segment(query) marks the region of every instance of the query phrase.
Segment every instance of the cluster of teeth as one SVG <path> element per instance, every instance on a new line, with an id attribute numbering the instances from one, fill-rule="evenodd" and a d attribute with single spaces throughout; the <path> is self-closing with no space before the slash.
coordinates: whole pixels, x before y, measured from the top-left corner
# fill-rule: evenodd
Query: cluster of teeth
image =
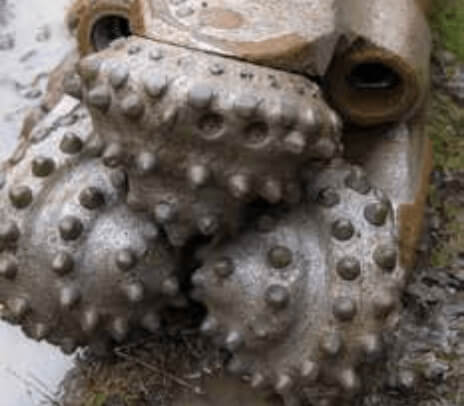
<path id="1" fill-rule="evenodd" d="M 259 197 L 273 204 L 298 200 L 298 170 L 305 161 L 315 159 L 327 160 L 340 153 L 340 131 L 338 118 L 325 104 L 317 86 L 294 75 L 205 54 L 196 54 L 186 49 L 139 39 L 118 42 L 109 50 L 83 59 L 78 66 L 79 75 L 69 79 L 68 92 L 83 99 L 88 106 L 97 132 L 102 135 L 109 147 L 103 156 L 107 165 L 123 165 L 129 172 L 134 189 L 144 191 L 130 196 L 140 205 L 146 190 L 155 190 L 154 199 L 148 199 L 152 208 L 160 203 L 162 213 L 176 213 L 182 224 L 192 223 L 188 228 L 194 230 L 200 219 L 190 219 L 193 202 L 202 201 L 206 214 L 219 206 L 218 201 L 231 201 L 223 195 L 210 200 L 208 190 L 215 189 L 239 204 L 250 201 Z M 234 219 L 235 204 L 224 206 L 224 217 Z M 163 186 L 162 179 L 169 179 L 168 187 Z M 181 241 L 188 240 L 189 233 L 184 232 L 185 236 Z"/>
<path id="2" fill-rule="evenodd" d="M 285 396 L 298 392 L 298 388 L 311 388 L 310 404 L 356 395 L 361 388 L 356 369 L 361 363 L 375 360 L 382 351 L 382 331 L 395 320 L 399 303 L 399 293 L 404 276 L 403 269 L 398 264 L 391 205 L 386 196 L 371 188 L 362 170 L 343 165 L 317 171 L 311 170 L 312 176 L 317 172 L 317 181 L 308 183 L 308 195 L 299 208 L 288 212 L 274 212 L 259 219 L 255 227 L 206 255 L 204 264 L 193 276 L 194 296 L 207 306 L 209 315 L 201 328 L 204 333 L 211 336 L 234 355 L 229 366 L 231 371 L 248 379 L 253 387 L 264 389 L 269 388 Z"/>
<path id="3" fill-rule="evenodd" d="M 77 346 L 111 338 L 118 342 L 125 339 L 134 324 L 154 332 L 159 326 L 159 310 L 163 305 L 179 302 L 180 296 L 173 257 L 154 224 L 146 215 L 132 213 L 125 203 L 125 176 L 122 171 L 105 168 L 95 157 L 101 144 L 92 130 L 90 120 L 84 109 L 66 98 L 51 115 L 31 135 L 32 145 L 19 153 L 18 162 L 11 162 L 0 192 L 2 204 L 0 208 L 0 299 L 6 304 L 12 319 L 21 323 L 26 334 L 38 340 L 45 339 L 60 346 L 66 352 L 72 352 Z"/>

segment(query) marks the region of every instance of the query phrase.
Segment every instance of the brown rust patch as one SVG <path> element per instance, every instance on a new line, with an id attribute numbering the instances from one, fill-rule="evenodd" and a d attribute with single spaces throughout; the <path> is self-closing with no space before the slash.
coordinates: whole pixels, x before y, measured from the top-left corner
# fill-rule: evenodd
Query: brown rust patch
<path id="1" fill-rule="evenodd" d="M 432 145 L 430 140 L 426 139 L 423 146 L 423 160 L 421 174 L 415 201 L 410 204 L 404 204 L 399 207 L 398 212 L 399 229 L 400 255 L 401 264 L 408 269 L 413 268 L 416 262 L 417 252 L 416 250 L 421 236 L 424 220 L 424 212 L 428 191 L 430 174 L 433 168 Z"/>
<path id="2" fill-rule="evenodd" d="M 230 30 L 237 29 L 243 27 L 246 21 L 243 15 L 235 11 L 229 9 L 221 8 L 214 7 L 214 8 L 203 9 L 200 13 L 200 21 L 201 25 L 206 26 L 213 28 L 219 29 Z"/>

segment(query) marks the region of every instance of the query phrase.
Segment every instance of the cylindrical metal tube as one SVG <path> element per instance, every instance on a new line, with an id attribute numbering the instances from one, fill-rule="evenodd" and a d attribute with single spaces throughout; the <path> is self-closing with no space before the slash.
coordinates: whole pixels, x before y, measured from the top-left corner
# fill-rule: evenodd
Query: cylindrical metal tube
<path id="1" fill-rule="evenodd" d="M 430 35 L 423 9 L 415 0 L 393 0 L 387 3 L 383 0 L 348 0 L 340 4 L 341 20 L 344 24 L 346 33 L 335 58 L 328 76 L 328 87 L 334 103 L 347 119 L 359 125 L 368 126 L 395 121 L 413 113 L 422 103 L 428 87 L 429 79 Z"/>

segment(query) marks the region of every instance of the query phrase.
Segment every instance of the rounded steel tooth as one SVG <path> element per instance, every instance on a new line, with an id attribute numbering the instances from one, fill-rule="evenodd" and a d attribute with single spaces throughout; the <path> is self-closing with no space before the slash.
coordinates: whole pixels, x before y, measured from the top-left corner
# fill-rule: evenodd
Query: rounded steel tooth
<path id="1" fill-rule="evenodd" d="M 275 204 L 279 203 L 282 199 L 283 195 L 283 189 L 282 185 L 278 180 L 272 179 L 266 179 L 260 189 L 260 193 L 261 197 L 271 204 Z"/>
<path id="2" fill-rule="evenodd" d="M 124 159 L 124 150 L 122 146 L 118 143 L 110 143 L 106 148 L 103 154 L 102 160 L 105 166 L 112 168 L 115 168 L 122 164 Z"/>
<path id="3" fill-rule="evenodd" d="M 167 296 L 171 297 L 175 297 L 179 294 L 180 290 L 179 282 L 173 277 L 174 278 L 169 278 L 165 280 L 162 284 L 162 292 Z"/>
<path id="4" fill-rule="evenodd" d="M 130 303 L 134 303 L 135 304 L 139 303 L 143 301 L 145 296 L 145 292 L 143 284 L 139 282 L 133 282 L 128 284 L 123 288 L 127 298 Z"/>
<path id="5" fill-rule="evenodd" d="M 394 310 L 396 303 L 395 297 L 393 295 L 389 290 L 381 290 L 380 292 L 376 293 L 373 301 L 374 313 L 377 318 L 385 318 Z"/>
<path id="6" fill-rule="evenodd" d="M 268 384 L 266 379 L 261 373 L 257 372 L 258 373 L 253 374 L 250 384 L 253 389 L 255 389 L 259 390 L 264 389 L 267 385 Z"/>
<path id="7" fill-rule="evenodd" d="M 17 261 L 14 257 L 10 257 L 8 258 L 4 258 L 0 260 L 0 277 L 7 278 L 5 279 L 13 280 L 17 277 L 18 271 L 18 265 Z"/>
<path id="8" fill-rule="evenodd" d="M 367 221 L 373 225 L 378 226 L 382 226 L 385 224 L 389 211 L 389 206 L 384 202 L 376 202 L 366 206 L 364 211 L 364 215 Z"/>
<path id="9" fill-rule="evenodd" d="M 44 339 L 50 334 L 51 330 L 51 328 L 47 325 L 43 323 L 36 323 L 32 328 L 31 334 L 34 339 L 38 341 L 40 341 Z"/>
<path id="10" fill-rule="evenodd" d="M 333 305 L 333 313 L 336 318 L 341 321 L 344 322 L 353 320 L 357 312 L 357 307 L 355 303 L 351 298 L 343 297 L 336 299 Z"/>
<path id="11" fill-rule="evenodd" d="M 353 224 L 348 220 L 343 219 L 339 219 L 332 224 L 332 234 L 337 240 L 342 241 L 347 241 L 351 239 L 354 235 L 355 231 Z"/>
<path id="12" fill-rule="evenodd" d="M 95 309 L 88 309 L 83 313 L 81 323 L 82 330 L 87 334 L 93 334 L 96 330 L 99 324 L 100 320 L 100 316 L 97 310 Z"/>
<path id="13" fill-rule="evenodd" d="M 122 100 L 121 105 L 121 109 L 123 114 L 130 119 L 139 119 L 144 114 L 145 110 L 145 106 L 143 100 L 136 94 L 132 94 L 127 96 Z"/>
<path id="14" fill-rule="evenodd" d="M 249 197 L 251 190 L 251 181 L 249 177 L 245 175 L 238 174 L 233 176 L 229 180 L 229 189 L 232 196 L 237 199 L 245 199 Z"/>
<path id="15" fill-rule="evenodd" d="M 123 249 L 116 253 L 116 255 L 115 260 L 116 264 L 121 271 L 128 271 L 132 269 L 136 266 L 137 262 L 137 258 L 135 254 L 132 250 L 128 249 Z"/>
<path id="16" fill-rule="evenodd" d="M 20 319 L 24 317 L 29 311 L 30 309 L 29 302 L 26 298 L 20 297 L 16 297 L 18 298 L 14 298 L 7 300 L 7 306 L 11 313 L 16 319 Z"/>
<path id="17" fill-rule="evenodd" d="M 387 244 L 382 245 L 378 246 L 375 250 L 373 255 L 375 263 L 381 268 L 387 271 L 393 271 L 397 264 L 397 252 L 394 246 Z"/>
<path id="18" fill-rule="evenodd" d="M 124 86 L 128 81 L 129 77 L 129 69 L 127 65 L 125 64 L 115 64 L 111 69 L 109 75 L 109 81 L 112 87 L 117 90 Z"/>
<path id="19" fill-rule="evenodd" d="M 211 236 L 215 234 L 219 230 L 220 226 L 219 221 L 217 217 L 213 215 L 204 215 L 198 219 L 197 224 L 199 230 L 203 235 L 207 236 Z"/>
<path id="20" fill-rule="evenodd" d="M 91 137 L 86 146 L 86 150 L 88 155 L 91 157 L 96 158 L 101 156 L 102 155 L 105 148 L 105 143 L 101 137 L 94 133 Z"/>
<path id="21" fill-rule="evenodd" d="M 361 348 L 367 361 L 371 362 L 375 361 L 380 358 L 383 350 L 383 345 L 382 340 L 380 336 L 375 334 L 368 334 L 360 338 L 360 342 Z"/>
<path id="22" fill-rule="evenodd" d="M 103 192 L 99 188 L 95 187 L 87 187 L 80 193 L 79 198 L 80 204 L 85 208 L 89 210 L 95 210 L 102 207 L 105 203 L 105 198 Z"/>
<path id="23" fill-rule="evenodd" d="M 214 91 L 209 85 L 205 84 L 200 84 L 193 86 L 190 90 L 188 94 L 188 104 L 197 109 L 204 109 L 208 108 L 211 104 L 213 100 L 214 96 Z"/>
<path id="24" fill-rule="evenodd" d="M 77 218 L 73 216 L 65 216 L 60 222 L 58 226 L 61 238 L 66 241 L 73 241 L 79 238 L 82 234 L 84 228 L 82 222 Z"/>
<path id="25" fill-rule="evenodd" d="M 277 246 L 270 249 L 268 253 L 268 259 L 271 266 L 277 269 L 283 269 L 287 267 L 291 264 L 293 260 L 293 256 L 292 251 L 287 247 L 281 246 Z"/>
<path id="26" fill-rule="evenodd" d="M 14 221 L 9 220 L 0 223 L 0 252 L 4 245 L 12 244 L 17 242 L 20 237 L 20 231 L 17 225 Z"/>
<path id="27" fill-rule="evenodd" d="M 162 203 L 157 204 L 154 210 L 155 217 L 156 221 L 160 224 L 167 224 L 172 222 L 176 219 L 177 215 L 177 211 L 174 205 L 166 202 L 162 202 Z"/>
<path id="28" fill-rule="evenodd" d="M 115 341 L 119 343 L 125 340 L 127 337 L 129 333 L 129 325 L 128 321 L 124 318 L 120 317 L 114 319 L 111 323 L 110 328 L 110 333 L 112 337 Z"/>
<path id="29" fill-rule="evenodd" d="M 310 133 L 315 133 L 320 129 L 321 125 L 321 120 L 320 113 L 313 108 L 308 108 L 302 115 L 300 119 L 301 119 L 301 124 L 305 130 L 309 132 Z"/>
<path id="30" fill-rule="evenodd" d="M 206 335 L 213 335 L 218 332 L 219 328 L 219 327 L 218 323 L 216 319 L 211 317 L 208 317 L 202 324 L 200 328 L 201 332 Z"/>
<path id="31" fill-rule="evenodd" d="M 243 96 L 236 99 L 234 103 L 234 109 L 237 114 L 243 118 L 249 118 L 253 116 L 257 112 L 260 102 L 255 96 L 251 95 Z"/>
<path id="32" fill-rule="evenodd" d="M 63 90 L 66 94 L 79 100 L 81 100 L 83 92 L 82 91 L 82 82 L 80 78 L 77 74 L 66 74 L 63 80 Z"/>
<path id="33" fill-rule="evenodd" d="M 61 340 L 60 347 L 60 348 L 63 353 L 67 355 L 71 355 L 77 350 L 78 346 L 74 339 L 70 338 L 65 338 Z"/>
<path id="34" fill-rule="evenodd" d="M 330 187 L 323 189 L 318 193 L 318 194 L 316 198 L 317 203 L 327 208 L 332 208 L 340 204 L 341 200 L 339 193 L 334 189 Z"/>
<path id="35" fill-rule="evenodd" d="M 66 286 L 60 289 L 60 304 L 63 308 L 67 309 L 71 309 L 77 305 L 80 302 L 81 296 L 79 289 L 74 286 Z"/>
<path id="36" fill-rule="evenodd" d="M 161 324 L 159 316 L 153 313 L 148 313 L 142 317 L 141 322 L 140 322 L 142 327 L 146 330 L 154 334 L 158 332 Z"/>
<path id="37" fill-rule="evenodd" d="M 211 173 L 207 167 L 202 165 L 192 165 L 188 170 L 188 180 L 190 185 L 194 188 L 199 188 L 206 185 L 211 177 Z"/>
<path id="38" fill-rule="evenodd" d="M 55 162 L 51 159 L 46 157 L 40 156 L 35 158 L 32 162 L 32 172 L 34 176 L 39 177 L 46 177 L 48 176 L 54 171 L 55 167 Z"/>
<path id="39" fill-rule="evenodd" d="M 343 342 L 341 337 L 338 332 L 333 332 L 326 335 L 321 341 L 320 345 L 321 349 L 326 356 L 333 357 L 339 355 L 341 351 L 343 346 Z"/>
<path id="40" fill-rule="evenodd" d="M 271 285 L 266 291 L 265 295 L 266 303 L 271 307 L 276 310 L 281 310 L 287 307 L 290 301 L 290 294 L 287 288 L 283 286 L 279 285 Z"/>
<path id="41" fill-rule="evenodd" d="M 310 156 L 316 158 L 326 160 L 333 158 L 336 154 L 338 149 L 337 144 L 334 143 L 332 139 L 328 138 L 321 138 L 311 147 Z"/>
<path id="42" fill-rule="evenodd" d="M 91 106 L 96 108 L 105 113 L 109 108 L 111 103 L 111 95 L 107 87 L 103 85 L 101 85 L 92 89 L 88 92 L 87 99 L 87 103 Z"/>
<path id="43" fill-rule="evenodd" d="M 81 138 L 74 133 L 70 132 L 66 132 L 63 136 L 60 143 L 60 149 L 63 153 L 71 155 L 77 154 L 81 152 L 83 148 L 83 142 Z"/>
<path id="44" fill-rule="evenodd" d="M 98 76 L 100 71 L 101 65 L 101 61 L 96 55 L 92 55 L 80 60 L 78 66 L 78 70 L 79 74 L 84 81 L 88 83 L 95 80 Z"/>
<path id="45" fill-rule="evenodd" d="M 319 377 L 320 372 L 320 368 L 315 362 L 308 360 L 303 363 L 303 364 L 300 371 L 302 379 L 303 379 L 304 383 L 309 384 L 316 382 Z"/>
<path id="46" fill-rule="evenodd" d="M 275 390 L 277 393 L 284 394 L 289 392 L 292 388 L 294 383 L 291 377 L 287 374 L 280 374 L 278 378 L 275 386 Z"/>
<path id="47" fill-rule="evenodd" d="M 9 194 L 10 200 L 13 206 L 18 209 L 24 209 L 28 207 L 32 203 L 33 199 L 33 195 L 32 190 L 27 186 L 20 185 L 16 186 L 13 186 L 10 190 Z"/>
<path id="48" fill-rule="evenodd" d="M 232 352 L 236 351 L 244 344 L 243 339 L 243 338 L 240 333 L 236 331 L 231 331 L 227 336 L 225 340 L 225 346 L 228 350 Z"/>
<path id="49" fill-rule="evenodd" d="M 124 193 L 128 192 L 128 176 L 127 174 L 124 170 L 119 168 L 120 169 L 115 169 L 111 171 L 111 173 L 109 177 L 111 183 L 115 189 Z"/>
<path id="50" fill-rule="evenodd" d="M 159 73 L 150 73 L 144 80 L 144 87 L 146 92 L 150 97 L 154 98 L 158 98 L 162 96 L 166 90 L 168 85 L 168 81 L 167 78 Z"/>
<path id="51" fill-rule="evenodd" d="M 138 173 L 142 175 L 148 175 L 154 173 L 158 166 L 158 160 L 157 155 L 151 152 L 146 151 L 139 154 L 136 160 L 136 168 Z"/>
<path id="52" fill-rule="evenodd" d="M 289 152 L 295 155 L 302 155 L 305 150 L 307 146 L 307 141 L 305 136 L 301 132 L 297 131 L 292 131 L 284 140 L 284 149 Z"/>
<path id="53" fill-rule="evenodd" d="M 369 193 L 371 189 L 371 186 L 363 170 L 358 167 L 354 167 L 350 172 L 350 174 L 346 177 L 345 182 L 346 186 L 354 190 L 363 195 L 365 195 Z"/>
<path id="54" fill-rule="evenodd" d="M 353 281 L 357 279 L 360 275 L 361 271 L 361 266 L 358 258 L 348 256 L 341 259 L 337 264 L 337 271 L 340 277 L 347 281 Z"/>
<path id="55" fill-rule="evenodd" d="M 232 259 L 225 257 L 217 261 L 213 266 L 213 270 L 216 275 L 220 278 L 224 279 L 229 277 L 233 274 L 234 270 L 234 265 Z"/>

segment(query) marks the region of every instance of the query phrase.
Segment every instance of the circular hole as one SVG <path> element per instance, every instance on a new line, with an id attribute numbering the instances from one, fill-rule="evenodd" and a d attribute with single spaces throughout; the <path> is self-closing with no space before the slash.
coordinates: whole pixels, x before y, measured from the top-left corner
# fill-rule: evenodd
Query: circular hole
<path id="1" fill-rule="evenodd" d="M 200 131 L 202 136 L 207 139 L 214 139 L 219 137 L 222 135 L 224 127 L 224 118 L 219 115 L 211 113 L 204 116 L 199 120 L 198 124 L 198 128 Z"/>
<path id="2" fill-rule="evenodd" d="M 350 86 L 358 90 L 392 90 L 401 84 L 401 78 L 393 69 L 381 63 L 373 62 L 371 63 L 362 63 L 354 67 L 348 77 L 347 80 Z"/>
<path id="3" fill-rule="evenodd" d="M 110 43 L 119 38 L 128 37 L 131 35 L 130 23 L 127 18 L 117 15 L 109 15 L 102 17 L 96 21 L 92 28 L 91 39 L 94 50 L 99 51 L 109 48 Z"/>

